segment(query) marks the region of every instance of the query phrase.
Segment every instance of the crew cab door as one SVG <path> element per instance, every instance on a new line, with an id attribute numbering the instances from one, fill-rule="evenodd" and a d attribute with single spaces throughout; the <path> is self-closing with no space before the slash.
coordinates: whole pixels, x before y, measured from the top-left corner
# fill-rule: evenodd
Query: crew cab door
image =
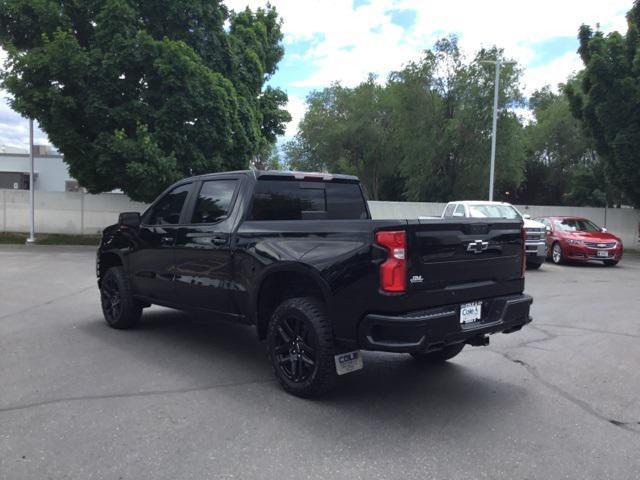
<path id="1" fill-rule="evenodd" d="M 175 301 L 175 292 L 173 288 L 174 270 L 174 253 L 175 243 L 180 223 L 186 207 L 192 187 L 192 183 L 186 183 L 177 186 L 157 199 L 141 218 L 141 225 L 136 239 L 136 243 L 129 255 L 129 267 L 134 290 L 136 294 L 156 300 L 160 303 L 171 303 Z"/>
<path id="2" fill-rule="evenodd" d="M 201 181 L 196 184 L 193 198 L 188 208 L 187 221 L 178 229 L 176 241 L 175 289 L 179 302 L 189 308 L 204 309 L 225 314 L 237 314 L 237 309 L 233 301 L 233 292 L 236 287 L 233 274 L 231 244 L 231 237 L 238 213 L 234 207 L 243 177 L 235 176 L 221 176 Z"/>

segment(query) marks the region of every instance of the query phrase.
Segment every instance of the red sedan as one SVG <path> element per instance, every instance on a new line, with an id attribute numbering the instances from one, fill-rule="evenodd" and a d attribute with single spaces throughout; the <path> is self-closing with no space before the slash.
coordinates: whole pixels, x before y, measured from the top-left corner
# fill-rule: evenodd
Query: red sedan
<path id="1" fill-rule="evenodd" d="M 578 217 L 543 217 L 535 219 L 545 225 L 547 233 L 547 254 L 556 265 L 570 261 L 589 261 L 594 260 L 601 261 L 608 266 L 615 266 L 620 260 L 623 253 L 623 245 L 621 239 L 599 227 L 590 220 Z"/>

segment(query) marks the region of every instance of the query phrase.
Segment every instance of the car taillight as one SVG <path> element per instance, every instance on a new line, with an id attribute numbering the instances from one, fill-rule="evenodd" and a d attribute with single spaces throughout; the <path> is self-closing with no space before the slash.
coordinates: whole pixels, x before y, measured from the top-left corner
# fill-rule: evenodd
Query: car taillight
<path id="1" fill-rule="evenodd" d="M 380 231 L 375 234 L 376 243 L 386 248 L 387 252 L 387 258 L 380 266 L 380 288 L 384 291 L 398 293 L 406 292 L 406 278 L 407 274 L 406 257 L 406 231 Z"/>
<path id="2" fill-rule="evenodd" d="M 526 264 L 526 231 L 524 227 L 522 227 L 521 230 L 521 244 L 522 242 L 521 249 L 521 278 L 524 278 L 525 274 Z"/>

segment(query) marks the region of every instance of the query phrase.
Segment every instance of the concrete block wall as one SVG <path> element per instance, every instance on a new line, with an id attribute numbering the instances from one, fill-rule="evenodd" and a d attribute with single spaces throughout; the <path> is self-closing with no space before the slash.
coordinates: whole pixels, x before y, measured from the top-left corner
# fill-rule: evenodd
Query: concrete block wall
<path id="1" fill-rule="evenodd" d="M 70 234 L 98 234 L 105 226 L 116 223 L 119 211 L 142 211 L 146 208 L 146 204 L 132 201 L 124 195 L 108 193 L 97 195 L 91 195 L 78 192 L 43 192 L 35 191 L 35 232 Z M 22 190 L 0 190 L 0 200 L 2 204 L 0 210 L 2 217 L 2 231 L 9 232 L 29 232 L 29 192 Z"/>

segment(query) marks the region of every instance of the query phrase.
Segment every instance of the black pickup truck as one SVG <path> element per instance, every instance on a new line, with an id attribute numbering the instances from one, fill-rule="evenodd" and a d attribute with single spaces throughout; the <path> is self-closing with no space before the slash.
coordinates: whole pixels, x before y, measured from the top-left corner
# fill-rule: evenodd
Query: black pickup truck
<path id="1" fill-rule="evenodd" d="M 521 221 L 493 219 L 372 220 L 360 183 L 356 177 L 343 175 L 241 171 L 199 176 L 183 180 L 169 187 L 144 213 L 121 213 L 118 224 L 105 228 L 97 255 L 97 273 L 103 312 L 110 327 L 121 329 L 132 327 L 140 320 L 143 308 L 155 304 L 185 310 L 208 312 L 212 318 L 223 318 L 256 326 L 258 338 L 267 341 L 270 360 L 283 389 L 298 396 L 315 396 L 329 390 L 340 375 L 363 367 L 359 350 L 409 353 L 419 361 L 440 362 L 458 355 L 465 345 L 487 345 L 489 333 L 513 333 L 532 320 L 529 315 L 532 298 L 524 293 L 524 236 Z"/>

